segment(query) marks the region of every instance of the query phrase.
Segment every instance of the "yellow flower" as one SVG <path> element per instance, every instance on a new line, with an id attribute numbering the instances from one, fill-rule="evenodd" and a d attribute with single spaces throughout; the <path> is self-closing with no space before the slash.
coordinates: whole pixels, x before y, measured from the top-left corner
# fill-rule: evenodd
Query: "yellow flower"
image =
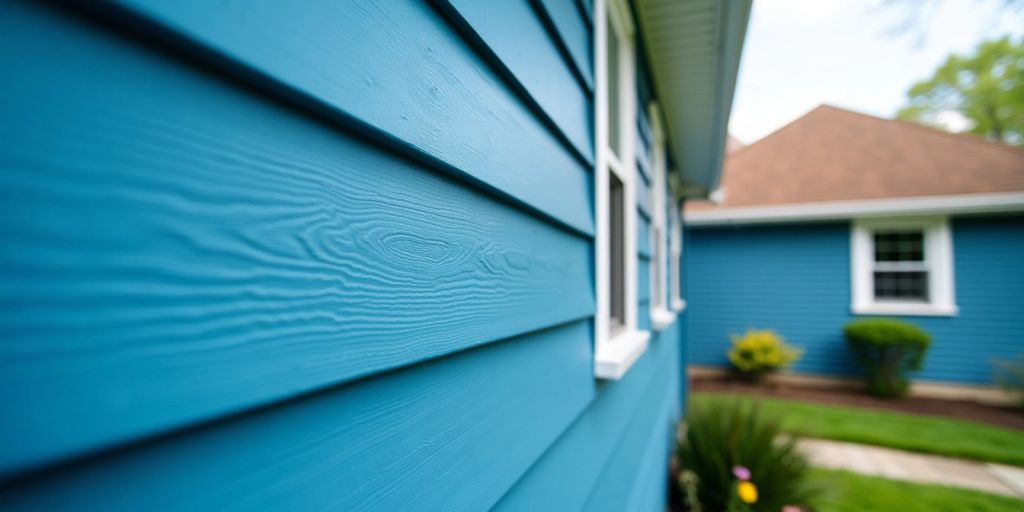
<path id="1" fill-rule="evenodd" d="M 747 481 L 743 481 L 738 484 L 737 493 L 742 501 L 748 504 L 752 504 L 756 502 L 758 498 L 758 492 L 756 486 L 752 483 Z"/>

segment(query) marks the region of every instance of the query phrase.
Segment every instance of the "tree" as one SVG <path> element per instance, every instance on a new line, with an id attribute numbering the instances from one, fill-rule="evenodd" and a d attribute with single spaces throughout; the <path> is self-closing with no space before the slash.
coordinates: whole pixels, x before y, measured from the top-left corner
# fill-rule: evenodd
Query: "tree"
<path id="1" fill-rule="evenodd" d="M 917 83 L 909 89 L 905 106 L 898 111 L 898 118 L 947 129 L 942 120 L 952 114 L 960 114 L 968 123 L 968 132 L 1013 145 L 1024 145 L 1024 38 L 1016 42 L 1008 36 L 1003 38 L 982 43 L 974 54 L 969 56 L 952 55 L 939 67 L 931 78 Z"/>

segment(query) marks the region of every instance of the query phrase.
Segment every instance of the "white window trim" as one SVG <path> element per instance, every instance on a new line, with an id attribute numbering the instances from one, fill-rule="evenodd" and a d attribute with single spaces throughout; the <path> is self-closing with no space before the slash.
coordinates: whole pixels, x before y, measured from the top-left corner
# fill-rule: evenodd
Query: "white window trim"
<path id="1" fill-rule="evenodd" d="M 852 310 L 853 314 L 928 316 L 953 316 L 959 313 L 955 301 L 955 287 L 952 240 L 948 217 L 929 217 L 880 219 L 860 219 L 853 221 L 851 229 L 851 272 Z M 877 301 L 874 296 L 873 272 L 874 266 L 873 231 L 886 228 L 902 228 L 923 229 L 925 237 L 925 261 L 928 267 L 928 280 L 930 303 L 907 303 L 895 301 Z"/>
<path id="2" fill-rule="evenodd" d="M 594 8 L 595 16 L 595 111 L 596 168 L 595 173 L 595 278 L 597 311 L 595 317 L 595 356 L 594 371 L 597 378 L 617 380 L 622 378 L 648 347 L 649 332 L 637 330 L 637 254 L 635 169 L 634 124 L 636 118 L 634 45 L 635 31 L 628 7 L 623 0 L 596 0 Z M 608 249 L 610 242 L 607 235 L 609 219 L 609 172 L 615 172 L 623 185 L 624 202 L 625 296 L 625 327 L 613 337 L 609 335 L 610 307 L 610 290 Z M 608 146 L 609 130 L 607 62 L 606 47 L 607 16 L 620 34 L 621 54 L 619 69 L 621 82 L 619 108 L 621 162 Z"/>
<path id="3" fill-rule="evenodd" d="M 683 248 L 682 231 L 683 227 L 682 218 L 682 206 L 671 208 L 672 214 L 670 221 L 670 237 L 669 241 L 670 247 L 670 269 L 669 273 L 670 287 L 670 301 L 672 310 L 677 313 L 681 312 L 686 309 L 687 303 L 681 296 L 682 274 L 682 254 Z"/>
<path id="4" fill-rule="evenodd" d="M 669 273 L 669 260 L 666 223 L 666 160 L 664 134 L 660 111 L 656 103 L 651 103 L 648 108 L 653 137 L 650 160 L 651 164 L 652 181 L 650 202 L 652 210 L 651 220 L 650 241 L 655 257 L 650 266 L 651 291 L 650 310 L 652 328 L 657 331 L 664 330 L 676 320 L 676 313 L 670 310 Z"/>

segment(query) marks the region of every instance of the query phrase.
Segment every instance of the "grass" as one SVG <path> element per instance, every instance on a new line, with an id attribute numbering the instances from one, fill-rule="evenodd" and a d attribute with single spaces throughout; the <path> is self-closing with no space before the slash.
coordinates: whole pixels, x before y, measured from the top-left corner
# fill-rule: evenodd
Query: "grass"
<path id="1" fill-rule="evenodd" d="M 815 469 L 810 476 L 828 492 L 816 509 L 821 512 L 852 512 L 875 511 L 923 512 L 997 512 L 1024 511 L 1024 501 L 1013 498 L 971 490 L 898 481 L 860 475 L 846 471 L 823 470 Z"/>
<path id="2" fill-rule="evenodd" d="M 1024 432 L 960 420 L 876 410 L 758 397 L 757 401 L 765 412 L 780 418 L 786 432 L 800 436 L 829 439 L 881 446 L 911 451 L 1014 465 L 1024 467 Z M 735 395 L 700 393 L 694 395 L 693 400 L 697 405 L 709 401 L 730 399 Z"/>

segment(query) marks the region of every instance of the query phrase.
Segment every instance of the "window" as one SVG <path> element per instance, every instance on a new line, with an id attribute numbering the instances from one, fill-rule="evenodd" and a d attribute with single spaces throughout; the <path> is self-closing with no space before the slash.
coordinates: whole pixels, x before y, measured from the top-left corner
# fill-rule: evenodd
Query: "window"
<path id="1" fill-rule="evenodd" d="M 953 296 L 952 242 L 947 218 L 933 218 L 929 219 L 863 220 L 854 222 L 851 242 L 852 262 L 853 312 L 864 314 L 953 315 L 957 312 Z"/>
<path id="2" fill-rule="evenodd" d="M 595 132 L 596 147 L 595 194 L 596 233 L 595 240 L 595 279 L 597 294 L 597 312 L 595 318 L 595 375 L 600 378 L 620 379 L 646 348 L 649 334 L 637 329 L 637 279 L 635 159 L 635 128 L 629 120 L 635 119 L 635 92 L 634 31 L 629 9 L 625 0 L 597 0 L 595 4 L 595 19 L 603 21 L 595 24 L 596 99 Z"/>
<path id="3" fill-rule="evenodd" d="M 653 103 L 649 109 L 649 118 L 651 123 L 653 138 L 650 157 L 652 180 L 650 205 L 652 209 L 650 234 L 651 258 L 650 267 L 651 289 L 650 311 L 652 327 L 656 330 L 661 330 L 674 323 L 676 315 L 669 308 L 669 288 L 666 284 L 669 271 L 669 259 L 666 223 L 667 213 L 666 188 L 667 168 L 663 125 L 657 105 Z"/>

